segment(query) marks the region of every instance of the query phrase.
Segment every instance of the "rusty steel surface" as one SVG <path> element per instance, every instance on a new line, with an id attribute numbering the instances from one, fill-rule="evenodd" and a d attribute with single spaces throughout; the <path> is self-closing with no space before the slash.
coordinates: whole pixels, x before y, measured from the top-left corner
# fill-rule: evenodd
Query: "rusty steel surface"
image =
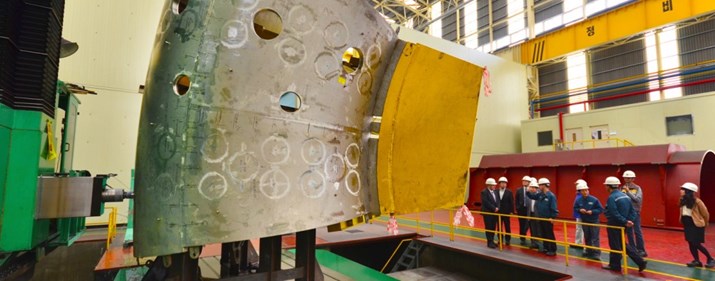
<path id="1" fill-rule="evenodd" d="M 135 255 L 139 257 L 173 254 L 186 251 L 187 247 L 292 233 L 340 222 L 371 212 L 378 213 L 376 187 L 368 184 L 367 177 L 374 175 L 374 164 L 367 161 L 366 152 L 370 117 L 376 104 L 376 94 L 396 40 L 396 34 L 367 1 L 338 0 L 326 1 L 299 0 L 177 1 L 168 0 L 157 33 L 141 113 L 136 165 L 136 204 Z M 361 60 L 353 73 L 342 66 L 343 53 L 352 47 L 359 50 Z M 300 99 L 287 99 L 288 109 L 281 108 L 281 95 L 292 92 Z"/>

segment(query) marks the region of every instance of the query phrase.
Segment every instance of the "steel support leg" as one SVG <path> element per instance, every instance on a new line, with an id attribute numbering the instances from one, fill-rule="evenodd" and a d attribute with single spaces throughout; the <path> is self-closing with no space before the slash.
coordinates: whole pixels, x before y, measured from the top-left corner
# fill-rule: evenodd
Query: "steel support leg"
<path id="1" fill-rule="evenodd" d="M 311 281 L 315 280 L 316 274 L 315 270 L 316 266 L 316 259 L 315 255 L 316 245 L 316 233 L 315 229 L 312 229 L 296 233 L 296 257 L 295 268 L 304 267 L 304 273 L 303 278 L 295 279 L 298 281 Z"/>

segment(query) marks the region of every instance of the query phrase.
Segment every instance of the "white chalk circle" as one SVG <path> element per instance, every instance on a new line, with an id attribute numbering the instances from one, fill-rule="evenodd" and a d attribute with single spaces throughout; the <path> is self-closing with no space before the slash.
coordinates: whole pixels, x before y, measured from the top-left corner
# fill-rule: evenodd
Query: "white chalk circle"
<path id="1" fill-rule="evenodd" d="M 343 178 L 345 174 L 346 168 L 343 158 L 340 154 L 336 153 L 328 157 L 324 167 L 325 172 L 328 181 L 333 182 L 339 181 Z"/>
<path id="2" fill-rule="evenodd" d="M 258 173 L 259 165 L 258 159 L 251 153 L 243 152 L 238 152 L 233 155 L 228 161 L 228 172 L 231 177 L 234 181 L 240 181 L 247 182 L 252 180 L 256 178 Z"/>
<path id="3" fill-rule="evenodd" d="M 344 23 L 340 22 L 332 22 L 325 28 L 323 33 L 324 39 L 328 46 L 336 49 L 344 47 L 347 43 L 349 36 L 348 28 Z"/>
<path id="4" fill-rule="evenodd" d="M 312 165 L 319 165 L 325 159 L 326 155 L 326 149 L 325 144 L 321 141 L 315 138 L 311 138 L 304 141 L 302 146 L 301 153 L 302 158 L 307 164 Z"/>
<path id="5" fill-rule="evenodd" d="M 242 10 L 250 10 L 256 7 L 256 6 L 259 1 L 260 0 L 236 0 L 232 1 L 236 4 L 233 4 L 238 8 Z"/>
<path id="6" fill-rule="evenodd" d="M 287 162 L 290 152 L 289 145 L 285 138 L 276 136 L 271 136 L 265 140 L 262 144 L 261 149 L 262 155 L 265 161 L 271 164 L 281 164 Z"/>
<path id="7" fill-rule="evenodd" d="M 229 146 L 228 141 L 223 130 L 219 129 L 212 129 L 212 131 L 204 142 L 202 146 L 200 151 L 203 156 L 204 160 L 210 163 L 217 163 L 223 161 L 228 155 Z"/>
<path id="8" fill-rule="evenodd" d="M 345 181 L 346 189 L 351 195 L 356 196 L 357 196 L 361 189 L 360 175 L 359 174 L 356 170 L 350 170 L 345 178 Z"/>
<path id="9" fill-rule="evenodd" d="M 302 5 L 297 5 L 292 8 L 289 13 L 288 20 L 288 26 L 294 30 L 299 34 L 304 34 L 309 32 L 313 29 L 316 22 L 317 21 L 315 13 L 307 7 Z"/>
<path id="10" fill-rule="evenodd" d="M 201 179 L 199 183 L 199 193 L 205 198 L 209 200 L 215 200 L 220 198 L 224 196 L 227 190 L 227 182 L 224 176 L 217 172 L 213 171 L 204 175 Z"/>
<path id="11" fill-rule="evenodd" d="M 368 49 L 366 57 L 366 63 L 369 69 L 375 69 L 379 64 L 381 60 L 381 54 L 382 50 L 378 44 L 372 44 Z"/>
<path id="12" fill-rule="evenodd" d="M 242 46 L 246 43 L 248 36 L 248 29 L 246 25 L 242 22 L 235 20 L 230 20 L 223 25 L 221 32 L 221 41 L 222 45 L 230 49 L 238 48 Z"/>
<path id="13" fill-rule="evenodd" d="M 355 143 L 351 143 L 346 149 L 345 153 L 345 157 L 346 163 L 348 167 L 353 169 L 357 167 L 359 163 L 360 155 L 360 150 L 359 146 Z"/>
<path id="14" fill-rule="evenodd" d="M 372 76 L 369 71 L 364 71 L 359 74 L 358 78 L 357 82 L 358 81 L 357 85 L 358 91 L 361 95 L 369 95 L 371 91 L 372 85 Z"/>
<path id="15" fill-rule="evenodd" d="M 325 177 L 317 171 L 306 171 L 301 175 L 300 179 L 300 183 L 301 189 L 304 195 L 309 198 L 313 199 L 322 197 L 326 190 L 326 184 Z"/>
<path id="16" fill-rule="evenodd" d="M 341 62 L 336 55 L 330 52 L 321 52 L 316 58 L 314 62 L 315 70 L 316 74 L 322 79 L 329 80 L 338 75 L 339 75 L 340 71 Z"/>
<path id="17" fill-rule="evenodd" d="M 281 169 L 273 168 L 262 175 L 259 182 L 259 188 L 262 194 L 269 198 L 274 200 L 279 199 L 283 197 L 287 194 L 290 189 L 290 184 L 289 180 L 287 176 Z"/>
<path id="18" fill-rule="evenodd" d="M 279 51 L 279 56 L 282 61 L 290 65 L 296 65 L 300 64 L 304 61 L 306 56 L 306 52 L 304 44 L 295 39 L 291 38 L 287 38 L 281 42 L 278 47 Z"/>

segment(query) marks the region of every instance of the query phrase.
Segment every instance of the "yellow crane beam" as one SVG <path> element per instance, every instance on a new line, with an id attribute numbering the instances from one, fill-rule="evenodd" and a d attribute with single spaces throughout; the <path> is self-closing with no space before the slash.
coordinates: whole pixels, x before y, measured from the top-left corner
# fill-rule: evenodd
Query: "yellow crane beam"
<path id="1" fill-rule="evenodd" d="M 554 32 L 526 41 L 522 46 L 521 63 L 526 64 L 534 64 L 563 56 L 573 52 L 600 45 L 653 29 L 671 23 L 678 22 L 715 11 L 715 1 L 709 0 L 643 0 L 563 28 Z"/>

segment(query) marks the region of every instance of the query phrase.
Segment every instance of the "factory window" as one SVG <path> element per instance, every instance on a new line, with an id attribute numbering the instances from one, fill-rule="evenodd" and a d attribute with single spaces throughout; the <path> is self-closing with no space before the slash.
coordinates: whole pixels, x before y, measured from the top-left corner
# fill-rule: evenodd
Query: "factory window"
<path id="1" fill-rule="evenodd" d="M 282 20 L 278 13 L 272 10 L 268 9 L 263 9 L 256 13 L 254 17 L 254 29 L 256 33 L 260 38 L 268 40 L 276 38 L 282 31 Z"/>
<path id="2" fill-rule="evenodd" d="M 188 5 L 188 1 L 190 0 L 173 0 L 172 3 L 172 11 L 176 14 L 180 14 L 185 10 Z"/>
<path id="3" fill-rule="evenodd" d="M 175 78 L 174 83 L 174 88 L 173 86 L 174 91 L 177 95 L 182 96 L 186 94 L 189 91 L 191 84 L 190 78 L 186 75 L 184 74 L 180 74 Z"/>
<path id="4" fill-rule="evenodd" d="M 294 112 L 298 110 L 301 106 L 301 99 L 299 95 L 294 92 L 290 91 L 281 95 L 279 103 L 280 103 L 281 110 L 282 109 L 287 112 Z"/>
<path id="5" fill-rule="evenodd" d="M 542 132 L 537 132 L 538 146 L 549 146 L 553 145 L 553 136 L 552 131 L 540 131 Z"/>
<path id="6" fill-rule="evenodd" d="M 433 36 L 440 38 L 442 38 L 442 22 L 440 18 L 429 25 L 429 28 L 428 33 Z M 430 11 L 430 18 L 432 19 L 439 18 L 442 14 L 442 7 L 441 2 L 436 2 L 431 6 Z"/>
<path id="7" fill-rule="evenodd" d="M 477 1 L 471 1 L 464 6 L 465 29 L 464 33 L 465 33 L 464 45 L 469 48 L 478 48 L 478 37 L 477 32 L 478 28 L 477 17 Z"/>
<path id="8" fill-rule="evenodd" d="M 691 135 L 694 133 L 692 119 L 692 115 L 682 115 L 678 116 L 672 116 L 666 117 L 666 122 L 667 136 L 686 135 Z"/>

